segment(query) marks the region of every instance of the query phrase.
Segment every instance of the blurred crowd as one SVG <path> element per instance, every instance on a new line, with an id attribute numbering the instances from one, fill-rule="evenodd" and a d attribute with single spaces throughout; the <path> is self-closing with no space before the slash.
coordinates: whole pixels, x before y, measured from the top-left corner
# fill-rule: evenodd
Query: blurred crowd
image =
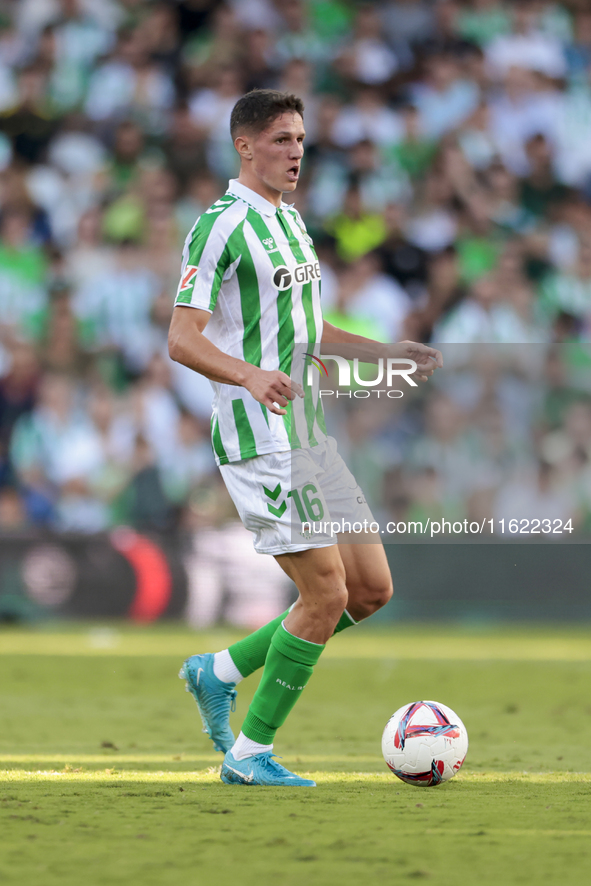
<path id="1" fill-rule="evenodd" d="M 97 532 L 119 523 L 164 530 L 200 522 L 202 493 L 215 475 L 209 440 L 210 388 L 206 381 L 169 360 L 165 343 L 185 237 L 198 215 L 223 193 L 238 167 L 228 131 L 230 110 L 239 96 L 255 86 L 297 92 L 305 100 L 306 148 L 302 180 L 293 198 L 314 238 L 321 261 L 325 314 L 335 324 L 384 341 L 402 338 L 449 343 L 551 343 L 588 341 L 591 334 L 591 8 L 586 0 L 465 0 L 386 0 L 376 3 L 318 0 L 4 0 L 0 4 L 0 529 L 45 526 L 75 532 Z M 429 422 L 451 421 L 457 433 L 463 424 L 447 401 L 445 407 L 429 406 Z M 425 496 L 434 480 L 425 467 L 410 497 Z M 493 434 L 494 410 L 486 418 Z"/>
<path id="2" fill-rule="evenodd" d="M 327 412 L 329 431 L 338 437 L 340 450 L 365 492 L 381 527 L 394 520 L 403 530 L 385 536 L 388 543 L 420 538 L 420 529 L 405 535 L 405 521 L 448 521 L 442 534 L 459 542 L 470 536 L 463 521 L 483 527 L 488 538 L 494 533 L 500 540 L 541 541 L 587 540 L 591 531 L 591 345 L 565 344 L 479 345 L 443 345 L 446 368 L 428 384 L 398 400 L 379 398 L 333 400 Z"/>

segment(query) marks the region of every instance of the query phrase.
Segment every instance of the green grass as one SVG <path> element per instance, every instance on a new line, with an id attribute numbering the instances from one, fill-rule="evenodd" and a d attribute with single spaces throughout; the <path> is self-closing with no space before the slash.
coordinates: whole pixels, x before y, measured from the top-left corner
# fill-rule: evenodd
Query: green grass
<path id="1" fill-rule="evenodd" d="M 591 878 L 591 629 L 466 631 L 410 627 L 378 632 L 357 628 L 333 640 L 275 747 L 289 767 L 316 777 L 318 788 L 294 790 L 227 787 L 218 782 L 220 756 L 209 750 L 194 703 L 176 676 L 181 660 L 193 651 L 227 645 L 233 637 L 226 633 L 198 637 L 182 629 L 71 629 L 1 632 L 0 639 L 0 883 L 37 886 L 117 884 L 155 886 L 341 886 L 423 882 L 437 886 L 552 884 L 579 886 Z M 469 731 L 470 748 L 465 766 L 453 781 L 433 789 L 421 789 L 398 782 L 385 768 L 380 752 L 381 730 L 394 708 L 421 697 L 438 699 L 458 711 Z M 257 681 L 253 677 L 241 684 L 234 726 L 238 728 Z"/>

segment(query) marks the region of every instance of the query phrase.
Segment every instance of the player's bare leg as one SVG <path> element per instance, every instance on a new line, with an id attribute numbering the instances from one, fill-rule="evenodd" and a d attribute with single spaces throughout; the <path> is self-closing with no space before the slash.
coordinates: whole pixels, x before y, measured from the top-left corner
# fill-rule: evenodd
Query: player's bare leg
<path id="1" fill-rule="evenodd" d="M 385 605 L 391 599 L 393 592 L 392 578 L 384 547 L 381 543 L 344 543 L 339 541 L 338 549 L 345 571 L 348 596 L 347 611 L 353 619 L 357 622 L 369 617 Z"/>
<path id="2" fill-rule="evenodd" d="M 285 619 L 285 627 L 291 634 L 313 643 L 325 644 L 331 636 L 348 602 L 345 570 L 338 545 L 279 555 L 275 559 L 297 587 L 300 597 Z"/>
<path id="3" fill-rule="evenodd" d="M 285 721 L 306 685 L 327 641 L 332 634 L 345 608 L 348 599 L 345 581 L 345 572 L 338 545 L 279 555 L 277 559 L 284 570 L 295 582 L 299 592 L 299 600 L 273 635 L 267 656 L 262 677 L 235 745 L 226 755 L 222 768 L 221 779 L 229 784 L 289 785 L 313 786 L 314 782 L 300 778 L 287 770 L 272 759 L 273 742 L 276 731 Z"/>
<path id="4" fill-rule="evenodd" d="M 212 738 L 215 748 L 226 753 L 234 744 L 235 739 L 229 724 L 229 717 L 234 705 L 236 685 L 245 677 L 263 667 L 274 634 L 283 621 L 292 615 L 287 611 L 229 648 L 217 653 L 191 656 L 182 667 L 180 676 L 186 680 L 187 688 L 197 701 L 204 725 L 204 730 Z M 344 570 L 348 602 L 333 631 L 339 633 L 371 615 L 388 602 L 392 595 L 392 582 L 388 562 L 382 544 L 342 542 L 336 547 L 319 550 L 337 550 Z M 298 584 L 302 561 L 301 554 L 279 556 L 277 560 L 287 574 Z M 295 623 L 290 621 L 291 629 L 297 634 L 302 619 L 308 616 L 299 600 L 293 607 Z"/>

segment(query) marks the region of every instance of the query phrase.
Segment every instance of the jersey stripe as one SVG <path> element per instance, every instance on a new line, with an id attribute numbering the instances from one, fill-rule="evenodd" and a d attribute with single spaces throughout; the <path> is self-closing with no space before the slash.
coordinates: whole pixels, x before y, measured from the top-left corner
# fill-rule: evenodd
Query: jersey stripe
<path id="1" fill-rule="evenodd" d="M 230 246 L 237 249 L 241 255 L 241 259 L 237 267 L 237 273 L 240 290 L 240 298 L 243 326 L 243 346 L 244 360 L 256 366 L 260 366 L 261 360 L 261 332 L 260 328 L 261 308 L 258 281 L 252 257 L 244 236 L 243 224 L 238 227 L 232 236 Z"/>
<path id="2" fill-rule="evenodd" d="M 302 245 L 302 249 L 308 260 L 312 262 L 317 262 L 318 258 L 312 242 L 305 230 L 305 225 L 296 209 L 288 209 L 286 214 L 296 235 L 303 234 L 304 239 Z M 322 339 L 323 327 L 323 322 L 321 306 L 321 280 L 319 279 L 312 284 L 311 309 L 315 324 L 315 339 L 309 339 L 310 342 L 314 341 L 320 343 Z M 322 404 L 319 394 L 319 386 L 315 385 L 313 389 L 316 406 L 316 423 L 315 436 L 320 440 L 325 438 L 327 434 Z"/>
<path id="3" fill-rule="evenodd" d="M 268 295 L 274 268 L 266 248 L 253 229 L 248 219 L 246 219 L 243 228 L 244 236 L 249 245 L 257 279 L 260 298 Z M 260 327 L 262 352 L 261 359 L 261 369 L 272 370 L 279 367 L 279 358 L 277 342 L 277 319 L 276 310 L 265 301 L 265 309 L 261 309 Z M 273 290 L 273 301 L 277 292 Z"/>
<path id="4" fill-rule="evenodd" d="M 224 273 L 227 267 L 227 247 L 221 255 L 216 267 L 214 278 L 210 291 L 208 309 L 213 313 L 222 282 Z"/>
<path id="5" fill-rule="evenodd" d="M 212 417 L 212 443 L 214 451 L 220 462 L 225 464 L 228 460 L 227 454 L 223 445 L 220 432 L 218 418 L 215 414 Z"/>
<path id="6" fill-rule="evenodd" d="M 250 458 L 257 455 L 256 442 L 247 414 L 243 399 L 235 399 L 231 402 L 239 440 L 240 454 L 242 459 Z"/>
<path id="7" fill-rule="evenodd" d="M 318 396 L 316 408 L 316 420 L 317 424 L 320 429 L 321 435 L 325 436 L 327 435 L 327 431 L 322 403 L 322 399 Z"/>
<path id="8" fill-rule="evenodd" d="M 321 342 L 323 323 L 320 301 L 321 280 L 311 284 L 308 301 L 302 292 L 302 299 L 306 316 L 310 310 L 314 323 L 314 327 L 307 323 L 308 335 L 308 342 Z M 292 230 L 301 248 L 306 260 L 317 263 L 318 258 L 312 242 L 306 233 L 305 226 L 297 209 L 286 209 L 283 216 L 288 220 Z M 310 441 L 316 437 L 320 440 L 326 437 L 326 425 L 324 419 L 324 413 L 319 393 L 319 386 L 315 385 L 312 389 L 306 389 L 306 394 L 310 393 L 316 405 L 314 418 L 309 411 L 306 417 L 313 427 L 315 422 L 315 430 L 309 431 L 310 445 L 315 445 Z M 299 235 L 303 235 L 303 243 Z"/>
<path id="9" fill-rule="evenodd" d="M 279 369 L 289 375 L 291 371 L 291 365 L 294 340 L 294 328 L 291 314 L 292 306 L 292 286 L 288 289 L 277 292 L 278 346 Z M 262 217 L 256 210 L 249 208 L 247 218 L 254 231 L 262 242 L 269 238 L 273 239 L 270 231 Z M 283 418 L 291 447 L 299 448 L 301 444 L 295 431 L 295 425 L 292 421 L 292 406 L 289 402 Z M 278 246 L 267 254 L 274 268 L 284 266 L 286 262 Z"/>
<path id="10" fill-rule="evenodd" d="M 307 336 L 306 341 L 310 343 L 316 343 L 316 327 L 312 303 L 312 282 L 306 282 L 302 288 L 302 305 L 304 310 Z M 298 263 L 305 263 L 307 259 L 302 250 L 299 241 L 294 234 L 291 225 L 291 219 L 287 212 L 278 212 L 278 218 L 287 235 L 290 247 Z M 310 446 L 318 445 L 314 434 L 314 426 L 316 415 L 316 410 L 313 398 L 313 389 L 305 388 L 304 404 L 308 441 Z"/>

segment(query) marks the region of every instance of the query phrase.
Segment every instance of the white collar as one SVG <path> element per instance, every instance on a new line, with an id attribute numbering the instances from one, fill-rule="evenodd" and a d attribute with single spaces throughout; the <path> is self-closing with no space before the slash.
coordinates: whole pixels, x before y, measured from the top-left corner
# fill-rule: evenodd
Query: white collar
<path id="1" fill-rule="evenodd" d="M 229 193 L 243 200 L 265 216 L 271 216 L 276 215 L 277 207 L 253 190 L 241 183 L 236 179 L 230 179 L 227 193 Z M 282 201 L 279 208 L 284 209 L 289 208 L 290 205 Z"/>

